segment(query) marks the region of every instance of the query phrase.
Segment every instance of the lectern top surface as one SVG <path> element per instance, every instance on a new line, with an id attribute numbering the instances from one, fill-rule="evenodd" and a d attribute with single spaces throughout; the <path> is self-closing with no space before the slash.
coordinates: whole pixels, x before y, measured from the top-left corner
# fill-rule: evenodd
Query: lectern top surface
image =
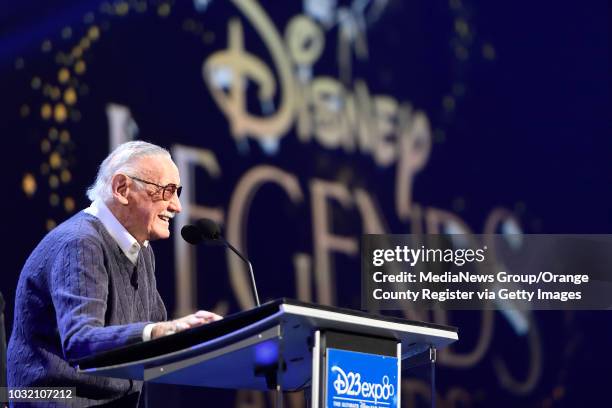
<path id="1" fill-rule="evenodd" d="M 260 330 L 279 324 L 279 319 L 284 316 L 301 316 L 306 319 L 310 319 L 315 323 L 323 321 L 334 321 L 343 322 L 348 321 L 364 325 L 372 324 L 384 328 L 391 328 L 402 331 L 414 330 L 423 334 L 429 334 L 450 340 L 449 343 L 457 339 L 457 328 L 443 325 L 414 321 L 388 316 L 377 315 L 355 310 L 312 304 L 295 300 L 283 298 L 268 302 L 258 307 L 227 316 L 222 320 L 154 340 L 139 343 L 111 350 L 71 362 L 82 370 L 99 367 L 112 366 L 136 361 L 140 361 L 189 349 L 213 340 L 227 337 L 229 342 L 235 342 L 241 337 L 247 337 Z"/>

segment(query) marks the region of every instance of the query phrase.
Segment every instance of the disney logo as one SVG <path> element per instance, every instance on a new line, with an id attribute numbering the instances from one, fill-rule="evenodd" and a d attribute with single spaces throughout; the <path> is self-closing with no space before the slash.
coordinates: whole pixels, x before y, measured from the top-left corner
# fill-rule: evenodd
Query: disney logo
<path id="1" fill-rule="evenodd" d="M 361 381 L 361 374 L 352 372 L 346 373 L 338 366 L 334 366 L 330 369 L 333 373 L 337 373 L 337 378 L 334 380 L 333 385 L 337 395 L 361 396 L 362 398 L 373 399 L 375 403 L 379 400 L 386 400 L 393 396 L 395 392 L 394 386 L 389 383 L 389 378 L 387 375 L 383 376 L 381 383 L 372 383 Z"/>

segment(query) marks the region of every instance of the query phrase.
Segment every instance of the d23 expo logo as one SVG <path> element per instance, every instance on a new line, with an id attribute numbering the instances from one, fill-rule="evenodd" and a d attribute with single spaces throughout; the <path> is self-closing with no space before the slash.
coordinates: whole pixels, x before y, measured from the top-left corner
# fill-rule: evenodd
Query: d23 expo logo
<path id="1" fill-rule="evenodd" d="M 399 406 L 398 373 L 399 364 L 397 358 L 393 357 L 329 348 L 327 351 L 328 357 L 327 386 L 326 407 L 381 407 L 390 408 Z"/>
<path id="2" fill-rule="evenodd" d="M 351 371 L 347 374 L 340 366 L 333 366 L 331 371 L 337 374 L 337 378 L 332 382 L 337 396 L 332 397 L 335 399 L 344 395 L 357 398 L 361 398 L 376 405 L 381 400 L 388 403 L 389 398 L 395 396 L 395 387 L 389 383 L 389 376 L 384 375 L 380 383 L 371 383 L 366 381 L 362 381 L 361 377 L 361 373 L 356 373 Z"/>

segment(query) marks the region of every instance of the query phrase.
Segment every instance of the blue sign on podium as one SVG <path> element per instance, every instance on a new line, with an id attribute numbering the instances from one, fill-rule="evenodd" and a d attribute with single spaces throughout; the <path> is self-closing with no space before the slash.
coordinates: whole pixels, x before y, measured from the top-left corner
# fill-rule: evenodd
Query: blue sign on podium
<path id="1" fill-rule="evenodd" d="M 343 408 L 399 408 L 399 362 L 397 357 L 386 356 L 331 348 L 327 348 L 326 385 L 326 408 L 338 407 Z"/>

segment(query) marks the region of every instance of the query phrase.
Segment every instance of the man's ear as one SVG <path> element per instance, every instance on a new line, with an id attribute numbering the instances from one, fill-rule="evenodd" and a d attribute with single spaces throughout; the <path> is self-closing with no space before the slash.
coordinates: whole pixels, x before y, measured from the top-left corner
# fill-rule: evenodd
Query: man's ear
<path id="1" fill-rule="evenodd" d="M 130 189 L 131 184 L 131 180 L 127 176 L 123 174 L 115 174 L 112 179 L 112 195 L 114 200 L 123 205 L 128 205 L 128 196 Z"/>

